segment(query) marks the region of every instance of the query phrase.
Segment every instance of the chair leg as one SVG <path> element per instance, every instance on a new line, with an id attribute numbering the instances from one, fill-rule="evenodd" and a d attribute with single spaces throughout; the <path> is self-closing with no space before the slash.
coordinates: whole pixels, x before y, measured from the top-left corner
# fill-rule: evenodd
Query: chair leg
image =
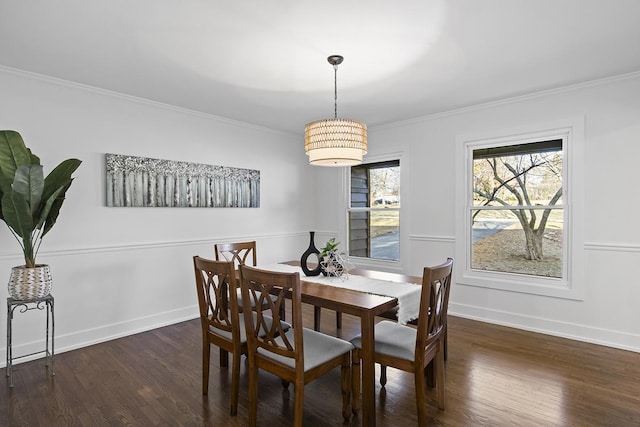
<path id="1" fill-rule="evenodd" d="M 219 350 L 219 354 L 220 362 L 219 362 L 221 367 L 228 367 L 228 353 L 227 351 L 220 348 Z"/>
<path id="2" fill-rule="evenodd" d="M 433 388 L 437 386 L 436 381 L 437 380 L 436 375 L 436 357 L 430 361 L 425 369 L 425 373 L 427 380 L 427 386 Z M 446 332 L 445 328 L 445 332 L 439 344 L 440 346 L 439 352 L 443 353 L 443 360 L 446 360 L 447 356 L 446 351 L 447 347 Z"/>
<path id="3" fill-rule="evenodd" d="M 231 400 L 231 415 L 233 416 L 237 414 L 238 401 L 239 397 L 239 383 L 241 356 L 240 352 L 233 352 L 232 355 L 232 377 Z"/>
<path id="4" fill-rule="evenodd" d="M 286 308 L 284 300 L 283 299 L 282 303 L 279 308 L 279 312 L 280 320 L 284 321 L 285 319 L 286 321 Z"/>
<path id="5" fill-rule="evenodd" d="M 416 399 L 416 404 L 418 419 L 418 425 L 422 427 L 427 425 L 426 420 L 426 393 L 425 386 L 426 388 L 425 380 L 424 369 L 416 365 L 414 376 Z"/>
<path id="6" fill-rule="evenodd" d="M 444 338 L 443 339 L 443 344 L 444 342 L 443 348 L 444 352 L 443 353 L 444 359 L 446 362 L 448 355 L 448 337 L 447 328 L 445 327 L 443 334 Z"/>
<path id="7" fill-rule="evenodd" d="M 294 427 L 303 427 L 304 396 L 304 380 L 300 378 L 301 379 L 296 379 L 295 386 L 294 412 Z"/>
<path id="8" fill-rule="evenodd" d="M 355 348 L 352 352 L 352 371 L 351 375 L 352 393 L 352 412 L 355 416 L 358 414 L 360 406 L 360 377 L 361 373 L 360 368 L 360 350 Z"/>
<path id="9" fill-rule="evenodd" d="M 350 353 L 346 353 L 344 357 L 342 362 L 341 371 L 341 388 L 343 401 L 342 414 L 345 421 L 348 421 L 350 417 L 350 408 L 349 408 L 351 393 L 351 357 Z"/>
<path id="10" fill-rule="evenodd" d="M 255 427 L 257 424 L 258 384 L 258 369 L 256 363 L 250 359 L 249 366 L 249 379 L 248 383 L 249 393 L 249 427 Z"/>
<path id="11" fill-rule="evenodd" d="M 203 341 L 202 364 L 202 391 L 203 395 L 207 395 L 208 393 L 209 378 L 210 358 L 210 343 L 205 338 Z"/>
<path id="12" fill-rule="evenodd" d="M 436 362 L 435 366 L 436 376 L 436 389 L 438 405 L 438 409 L 444 410 L 445 408 L 446 391 L 445 374 L 444 355 L 444 351 L 439 351 L 436 356 Z"/>
<path id="13" fill-rule="evenodd" d="M 281 380 L 281 383 L 284 389 L 288 389 L 290 384 L 289 382 L 285 380 Z"/>
<path id="14" fill-rule="evenodd" d="M 336 327 L 337 329 L 341 329 L 342 325 L 342 312 L 337 311 L 336 314 Z"/>
<path id="15" fill-rule="evenodd" d="M 427 386 L 433 389 L 436 385 L 435 380 L 435 363 L 433 359 L 432 361 L 428 363 L 424 370 L 424 375 L 426 376 Z"/>
<path id="16" fill-rule="evenodd" d="M 387 381 L 387 368 L 385 365 L 381 365 L 381 368 L 380 383 L 383 388 L 386 385 Z"/>

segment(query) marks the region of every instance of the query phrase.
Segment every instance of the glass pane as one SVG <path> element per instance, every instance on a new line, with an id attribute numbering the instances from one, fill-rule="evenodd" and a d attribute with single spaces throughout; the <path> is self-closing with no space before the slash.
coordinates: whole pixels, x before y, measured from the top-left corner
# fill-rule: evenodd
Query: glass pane
<path id="1" fill-rule="evenodd" d="M 382 211 L 349 212 L 349 233 L 350 237 L 349 248 L 349 256 L 367 257 L 375 259 L 396 261 L 399 260 L 399 211 L 395 210 L 380 210 Z"/>
<path id="2" fill-rule="evenodd" d="M 349 255 L 366 258 L 399 261 L 399 219 L 400 197 L 400 160 L 391 160 L 381 162 L 365 164 L 351 167 L 350 200 L 350 208 L 363 209 L 359 211 L 349 211 Z"/>
<path id="3" fill-rule="evenodd" d="M 349 212 L 349 256 L 369 257 L 370 249 L 370 237 L 369 232 L 370 212 L 366 211 L 359 212 Z"/>
<path id="4" fill-rule="evenodd" d="M 552 209 L 490 210 L 472 210 L 472 221 L 471 234 L 472 242 L 471 265 L 472 269 L 523 274 L 548 277 L 561 278 L 563 273 L 563 211 L 560 207 Z M 546 214 L 547 218 L 542 230 L 540 225 Z M 535 227 L 528 227 L 532 222 Z M 524 229 L 522 223 L 526 224 Z"/>
<path id="5" fill-rule="evenodd" d="M 370 195 L 371 207 L 389 207 L 400 208 L 400 167 L 397 166 L 372 169 L 370 169 Z"/>
<path id="6" fill-rule="evenodd" d="M 374 211 L 370 213 L 371 219 L 371 252 L 370 257 L 375 259 L 390 260 L 399 260 L 399 211 L 393 210 L 387 211 Z"/>
<path id="7" fill-rule="evenodd" d="M 483 150 L 474 150 L 473 171 L 473 206 L 533 205 L 562 205 L 562 151 L 554 151 L 527 153 L 494 157 L 484 157 L 476 158 L 475 153 Z"/>

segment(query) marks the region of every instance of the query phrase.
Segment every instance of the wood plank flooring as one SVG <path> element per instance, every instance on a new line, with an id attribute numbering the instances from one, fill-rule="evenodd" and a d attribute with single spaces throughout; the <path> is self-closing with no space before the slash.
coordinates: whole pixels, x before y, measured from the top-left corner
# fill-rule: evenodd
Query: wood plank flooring
<path id="1" fill-rule="evenodd" d="M 243 362 L 238 416 L 229 416 L 230 369 L 220 368 L 217 348 L 212 349 L 209 396 L 201 395 L 201 340 L 199 319 L 56 355 L 56 376 L 52 378 L 41 360 L 14 365 L 14 388 L 10 389 L 7 381 L 0 388 L 0 426 L 247 426 L 247 368 Z M 640 426 L 640 354 L 532 333 L 454 317 L 449 318 L 449 351 L 447 365 L 447 409 L 441 412 L 432 404 L 428 405 L 429 424 L 440 426 Z M 417 425 L 413 376 L 389 368 L 387 388 L 376 387 L 378 426 L 408 427 Z M 305 387 L 305 426 L 362 425 L 357 417 L 343 424 L 338 370 Z M 291 426 L 294 390 L 283 391 L 280 380 L 268 374 L 260 373 L 259 426 Z M 334 314 L 323 309 L 322 331 L 348 338 L 358 333 L 358 319 L 344 315 L 342 331 L 336 330 Z M 312 307 L 304 306 L 305 325 L 312 326 Z"/>

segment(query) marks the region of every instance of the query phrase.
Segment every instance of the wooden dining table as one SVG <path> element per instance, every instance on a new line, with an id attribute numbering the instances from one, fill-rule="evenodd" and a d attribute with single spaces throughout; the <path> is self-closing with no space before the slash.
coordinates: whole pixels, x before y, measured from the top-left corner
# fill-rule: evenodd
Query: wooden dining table
<path id="1" fill-rule="evenodd" d="M 393 297 L 369 294 L 369 293 L 316 283 L 306 280 L 306 276 L 300 275 L 302 302 L 310 304 L 316 307 L 326 308 L 341 313 L 349 314 L 360 318 L 362 345 L 361 357 L 362 383 L 362 426 L 376 426 L 375 400 L 375 361 L 374 356 L 375 330 L 374 326 L 376 317 L 392 311 L 397 308 L 398 300 Z M 409 283 L 421 283 L 421 278 L 399 274 L 382 272 L 371 270 L 354 269 L 349 271 L 349 275 L 361 275 L 366 277 L 389 281 Z M 299 261 L 290 261 L 282 263 L 299 267 Z M 353 399 L 360 398 L 354 395 Z"/>

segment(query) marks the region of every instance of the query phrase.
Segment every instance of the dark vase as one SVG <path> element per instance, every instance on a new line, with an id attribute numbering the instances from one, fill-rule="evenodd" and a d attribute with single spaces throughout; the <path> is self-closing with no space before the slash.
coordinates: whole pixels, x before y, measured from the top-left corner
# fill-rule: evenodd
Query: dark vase
<path id="1" fill-rule="evenodd" d="M 300 260 L 300 264 L 303 271 L 306 276 L 318 276 L 321 271 L 321 267 L 318 256 L 320 252 L 316 247 L 314 241 L 314 231 L 310 231 L 310 243 L 307 249 L 302 255 Z M 318 260 L 317 265 L 314 269 L 310 269 L 308 265 L 308 258 L 313 254 L 315 254 Z"/>

